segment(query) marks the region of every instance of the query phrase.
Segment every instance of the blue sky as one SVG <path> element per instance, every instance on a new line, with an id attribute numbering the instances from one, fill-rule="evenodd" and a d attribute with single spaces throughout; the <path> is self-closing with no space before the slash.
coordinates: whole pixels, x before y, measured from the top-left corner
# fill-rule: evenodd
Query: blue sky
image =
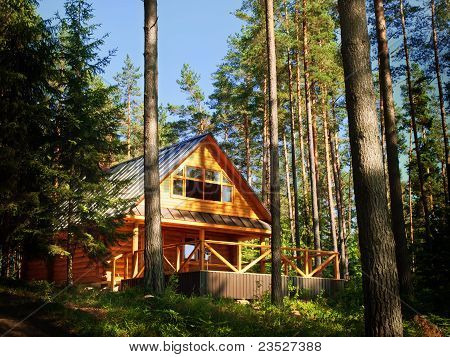
<path id="1" fill-rule="evenodd" d="M 211 75 L 226 54 L 228 36 L 239 31 L 242 23 L 231 14 L 241 5 L 241 0 L 160 0 L 158 4 L 159 24 L 159 99 L 161 103 L 182 104 L 185 99 L 176 82 L 180 75 L 181 68 L 184 63 L 189 63 L 196 72 L 201 76 L 200 85 L 207 96 L 212 92 L 212 86 Z M 113 83 L 113 77 L 121 68 L 126 54 L 130 55 L 134 63 L 143 70 L 143 46 L 144 42 L 143 25 L 143 0 L 92 0 L 95 11 L 95 17 L 94 22 L 100 24 L 99 35 L 110 33 L 102 50 L 118 49 L 115 55 L 103 76 L 108 83 Z M 43 18 L 50 18 L 58 11 L 63 13 L 63 0 L 40 0 L 39 12 Z"/>

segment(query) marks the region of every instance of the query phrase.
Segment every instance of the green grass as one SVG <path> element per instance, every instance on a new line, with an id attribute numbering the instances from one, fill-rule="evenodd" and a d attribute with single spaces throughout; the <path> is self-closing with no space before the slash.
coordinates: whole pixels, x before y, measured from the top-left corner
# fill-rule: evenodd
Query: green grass
<path id="1" fill-rule="evenodd" d="M 313 300 L 285 299 L 283 308 L 273 307 L 267 297 L 244 306 L 228 299 L 215 299 L 211 297 L 188 297 L 176 293 L 169 287 L 161 297 L 145 298 L 144 290 L 136 289 L 113 293 L 109 291 L 77 287 L 62 291 L 50 284 L 42 282 L 12 286 L 0 285 L 0 293 L 38 302 L 48 302 L 39 313 L 45 315 L 46 320 L 51 321 L 72 334 L 83 336 L 359 336 L 363 335 L 363 310 L 356 297 L 349 303 L 347 295 L 352 294 L 351 288 L 335 300 L 328 300 L 320 296 Z M 405 322 L 405 334 L 415 336 L 421 333 L 413 323 Z"/>

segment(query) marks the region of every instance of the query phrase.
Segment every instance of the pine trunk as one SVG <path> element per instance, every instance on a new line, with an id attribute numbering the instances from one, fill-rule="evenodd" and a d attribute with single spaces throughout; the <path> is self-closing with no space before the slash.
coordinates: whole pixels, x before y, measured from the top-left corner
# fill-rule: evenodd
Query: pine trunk
<path id="1" fill-rule="evenodd" d="M 246 178 L 249 185 L 251 186 L 252 182 L 251 181 L 251 159 L 250 138 L 250 128 L 249 117 L 246 113 L 244 116 L 244 126 L 245 146 L 246 166 Z"/>
<path id="2" fill-rule="evenodd" d="M 270 148 L 269 127 L 269 123 L 267 99 L 267 79 L 265 74 L 263 85 L 263 100 L 264 105 L 263 112 L 263 137 L 262 178 L 262 201 L 265 207 L 269 207 L 270 201 Z"/>
<path id="3" fill-rule="evenodd" d="M 338 218 L 338 232 L 340 252 L 340 258 L 341 270 L 343 273 L 344 279 L 348 279 L 349 275 L 348 270 L 348 264 L 346 264 L 347 259 L 346 234 L 345 215 L 343 203 L 344 198 L 343 191 L 343 184 L 342 184 L 340 171 L 341 171 L 339 156 L 339 147 L 337 134 L 339 130 L 337 124 L 334 106 L 334 102 L 332 104 L 333 129 L 330 128 L 329 137 L 329 141 L 334 180 L 335 184 L 335 191 L 337 208 Z"/>
<path id="4" fill-rule="evenodd" d="M 272 249 L 272 303 L 278 305 L 282 305 L 281 266 L 281 238 L 280 215 L 280 190 L 279 167 L 278 138 L 278 114 L 277 91 L 277 80 L 276 57 L 273 4 L 273 0 L 265 0 L 266 31 L 267 52 L 269 81 L 269 92 L 270 132 L 270 208 L 272 220 L 272 237 L 271 241 Z"/>
<path id="5" fill-rule="evenodd" d="M 404 299 L 409 300 L 412 293 L 412 288 L 409 256 L 407 247 L 406 232 L 404 217 L 401 180 L 398 153 L 398 142 L 394 103 L 388 43 L 384 10 L 383 0 L 374 0 L 378 46 L 379 68 L 380 87 L 381 91 L 380 96 L 383 100 L 385 137 L 389 184 L 389 193 L 391 213 L 391 224 L 395 242 L 396 260 L 400 286 L 400 291 L 401 295 Z"/>
<path id="6" fill-rule="evenodd" d="M 290 230 L 291 242 L 294 247 L 295 243 L 295 225 L 293 219 L 292 195 L 291 190 L 290 174 L 289 163 L 289 158 L 287 146 L 286 141 L 286 136 L 284 132 L 283 133 L 283 146 L 284 152 L 285 172 L 286 184 L 288 203 L 288 213 L 290 225 Z"/>
<path id="7" fill-rule="evenodd" d="M 324 88 L 321 99 L 322 110 L 323 124 L 324 137 L 325 151 L 326 173 L 327 184 L 328 198 L 329 207 L 330 225 L 330 235 L 333 246 L 333 250 L 338 253 L 338 242 L 336 228 L 335 208 L 333 196 L 333 180 L 331 170 L 329 139 L 328 123 L 326 102 L 325 98 L 327 94 L 326 88 Z"/>
<path id="8" fill-rule="evenodd" d="M 308 65 L 308 39 L 307 16 L 306 8 L 307 4 L 307 0 L 303 0 L 303 42 L 304 56 L 303 60 L 304 68 L 304 76 L 305 98 L 308 133 L 309 159 L 311 196 L 312 214 L 313 227 L 314 247 L 316 249 L 320 249 L 320 229 L 319 224 L 318 201 L 317 186 L 315 164 L 315 154 L 313 132 L 311 98 Z"/>
<path id="9" fill-rule="evenodd" d="M 144 185 L 145 207 L 145 246 L 144 256 L 145 266 L 144 285 L 147 290 L 155 294 L 161 294 L 164 289 L 163 258 L 161 224 L 160 193 L 159 160 L 158 125 L 158 87 L 157 54 L 157 0 L 144 0 L 145 24 L 144 23 L 145 38 L 145 47 L 144 51 L 145 55 L 144 92 Z"/>
<path id="10" fill-rule="evenodd" d="M 128 94 L 127 107 L 128 112 L 127 115 L 127 158 L 130 159 L 131 157 L 131 98 L 130 94 Z"/>
<path id="11" fill-rule="evenodd" d="M 301 92 L 300 57 L 300 51 L 296 50 L 296 83 L 297 105 L 297 114 L 299 138 L 300 156 L 301 163 L 302 181 L 303 208 L 304 214 L 304 230 L 306 237 L 305 242 L 306 240 L 308 247 L 310 244 L 311 237 L 310 234 L 310 212 L 309 214 L 308 183 L 306 169 L 304 139 L 303 124 L 302 113 Z M 298 9 L 297 8 L 295 13 L 296 31 L 296 39 L 298 44 L 300 44 L 300 29 Z"/>
<path id="12" fill-rule="evenodd" d="M 403 46 L 405 58 L 408 93 L 408 94 L 411 124 L 414 137 L 414 143 L 417 160 L 420 194 L 422 205 L 425 224 L 425 237 L 427 242 L 430 243 L 431 235 L 429 216 L 429 209 L 427 197 L 425 191 L 424 171 L 421 159 L 420 145 L 417 132 L 415 108 L 415 103 L 413 97 L 413 92 L 411 76 L 411 70 L 409 58 L 409 53 L 405 19 L 403 4 L 403 0 L 400 0 L 400 10 L 402 27 L 403 41 Z"/>
<path id="13" fill-rule="evenodd" d="M 365 4 L 365 0 L 338 0 L 338 6 L 341 29 L 341 48 L 344 70 L 351 153 L 354 172 L 353 176 L 363 277 L 366 336 L 402 336 L 402 321 L 397 272 L 395 264 L 395 244 L 389 220 L 385 181 L 383 177 L 383 167 L 381 145 L 378 136 L 376 101 L 373 85 L 370 58 L 370 44 L 368 35 Z"/>
<path id="14" fill-rule="evenodd" d="M 438 44 L 438 39 L 436 26 L 435 21 L 435 0 L 431 0 L 430 7 L 431 5 L 431 18 L 432 30 L 433 46 L 434 54 L 435 70 L 438 87 L 440 110 L 442 128 L 444 144 L 444 150 L 445 168 L 447 179 L 447 181 L 444 180 L 444 192 L 448 192 L 450 185 L 450 177 L 449 175 L 450 165 L 448 147 L 448 141 L 446 119 L 445 104 L 440 69 L 439 53 Z M 448 205 L 449 201 L 448 193 L 446 199 Z"/>
<path id="15" fill-rule="evenodd" d="M 290 48 L 288 48 L 287 58 L 288 64 L 289 90 L 289 97 L 290 119 L 290 131 L 292 172 L 293 196 L 293 214 L 295 246 L 296 248 L 300 248 L 300 238 L 299 215 L 298 189 L 297 174 L 297 165 L 295 145 L 295 114 L 294 107 L 293 90 L 293 86 L 292 69 Z M 289 26 L 288 17 L 288 12 L 286 6 L 286 23 L 287 27 Z"/>

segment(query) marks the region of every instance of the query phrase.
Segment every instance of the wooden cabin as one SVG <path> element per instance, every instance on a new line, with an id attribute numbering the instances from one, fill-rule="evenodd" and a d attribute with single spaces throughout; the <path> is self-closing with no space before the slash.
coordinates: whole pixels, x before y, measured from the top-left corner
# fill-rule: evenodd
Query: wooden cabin
<path id="1" fill-rule="evenodd" d="M 234 298 L 253 298 L 261 295 L 270 289 L 270 256 L 271 217 L 269 212 L 241 174 L 222 150 L 211 134 L 197 136 L 162 149 L 159 156 L 164 271 L 167 275 L 178 274 L 181 291 L 188 293 L 209 294 Z M 139 157 L 116 165 L 109 170 L 112 177 L 129 181 L 124 191 L 124 197 L 141 197 L 130 210 L 120 231 L 129 233 L 130 239 L 111 248 L 111 259 L 105 268 L 103 264 L 89 260 L 80 250 L 75 253 L 73 264 L 73 274 L 75 283 L 110 286 L 113 290 L 141 284 L 144 271 L 143 253 L 144 243 L 144 171 L 143 158 Z M 288 293 L 288 285 L 309 289 L 314 292 L 322 290 L 332 292 L 341 287 L 343 282 L 339 278 L 339 258 L 337 252 L 309 250 L 282 247 L 283 274 L 283 290 Z M 24 276 L 28 279 L 52 280 L 62 284 L 66 279 L 66 260 L 62 256 L 50 264 L 36 260 L 25 262 Z M 329 269 L 328 278 L 316 277 Z M 322 264 L 314 264 L 317 256 L 322 256 Z"/>

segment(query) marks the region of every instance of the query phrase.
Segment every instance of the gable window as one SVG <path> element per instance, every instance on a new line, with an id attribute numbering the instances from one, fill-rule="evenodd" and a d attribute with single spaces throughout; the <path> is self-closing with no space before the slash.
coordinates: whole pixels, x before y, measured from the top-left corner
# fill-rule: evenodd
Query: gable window
<path id="1" fill-rule="evenodd" d="M 225 202 L 230 203 L 233 199 L 233 187 L 230 181 L 222 171 L 190 166 L 186 166 L 176 170 L 172 177 L 172 195 L 182 196 L 195 199 L 219 202 Z"/>

